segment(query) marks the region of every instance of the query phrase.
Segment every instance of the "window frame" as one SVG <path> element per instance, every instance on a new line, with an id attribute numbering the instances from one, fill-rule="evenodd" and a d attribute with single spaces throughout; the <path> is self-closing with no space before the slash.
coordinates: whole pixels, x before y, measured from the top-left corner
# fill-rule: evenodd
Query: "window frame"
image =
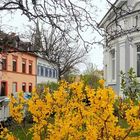
<path id="1" fill-rule="evenodd" d="M 40 76 L 44 76 L 44 68 L 45 67 L 41 66 L 40 71 Z"/>
<path id="2" fill-rule="evenodd" d="M 22 59 L 22 73 L 26 73 L 27 71 L 26 71 L 26 60 L 25 59 Z M 23 67 L 24 64 L 24 67 Z M 23 69 L 23 68 L 25 68 Z"/>
<path id="3" fill-rule="evenodd" d="M 3 57 L 2 60 L 2 70 L 6 71 L 7 69 L 7 57 Z M 5 68 L 3 70 L 3 60 L 5 60 Z"/>
<path id="4" fill-rule="evenodd" d="M 41 76 L 41 65 L 37 65 L 37 75 L 40 76 Z"/>
<path id="5" fill-rule="evenodd" d="M 17 72 L 17 59 L 14 58 L 12 61 L 12 70 L 13 72 Z M 15 69 L 14 66 L 14 61 L 15 63 Z"/>
<path id="6" fill-rule="evenodd" d="M 137 77 L 140 78 L 140 72 L 138 76 L 138 53 L 140 55 L 140 51 L 138 52 L 138 47 L 140 47 L 140 46 L 139 42 L 137 45 L 136 43 L 136 65 Z M 139 61 L 140 63 L 140 58 Z"/>
<path id="7" fill-rule="evenodd" d="M 58 73 L 59 75 L 58 70 L 57 68 L 55 77 L 57 80 L 58 77 Z"/>
<path id="8" fill-rule="evenodd" d="M 32 90 L 32 83 L 29 83 L 28 88 L 28 90 L 31 94 Z M 30 90 L 30 85 L 31 87 L 31 93 Z"/>
<path id="9" fill-rule="evenodd" d="M 3 82 L 6 83 L 5 90 L 5 95 L 3 95 L 0 93 L 0 96 L 7 96 L 8 94 L 8 81 L 2 80 L 0 83 L 1 84 L 0 88 L 1 86 L 0 92 L 2 91 L 2 84 Z"/>
<path id="10" fill-rule="evenodd" d="M 28 90 L 26 88 L 26 83 L 24 82 L 22 82 L 22 91 L 25 92 Z M 25 85 L 25 91 L 23 89 L 23 85 Z"/>
<path id="11" fill-rule="evenodd" d="M 32 62 L 29 62 L 29 74 L 33 74 L 33 63 Z M 32 67 L 30 68 L 30 66 Z M 31 70 L 30 70 L 31 69 Z"/>
<path id="12" fill-rule="evenodd" d="M 49 74 L 48 69 L 49 68 L 45 67 L 45 77 L 49 77 Z"/>
<path id="13" fill-rule="evenodd" d="M 115 83 L 116 81 L 116 48 L 114 47 L 110 50 L 109 55 L 110 53 L 110 83 Z M 112 54 L 112 51 L 114 51 L 114 54 Z M 113 57 L 113 55 L 114 55 L 114 56 Z M 114 62 L 113 63 L 113 61 L 114 61 Z M 113 69 L 114 69 L 114 70 L 113 71 Z"/>
<path id="14" fill-rule="evenodd" d="M 49 68 L 49 77 L 52 78 L 52 70 L 53 69 Z"/>
<path id="15" fill-rule="evenodd" d="M 18 88 L 17 87 L 17 82 L 12 82 L 12 93 L 13 91 L 13 84 L 16 84 L 16 91 L 15 91 L 16 93 Z"/>
<path id="16" fill-rule="evenodd" d="M 55 75 L 56 77 L 56 71 L 57 70 L 53 69 L 53 74 L 52 74 L 54 79 L 55 77 L 56 79 Z"/>

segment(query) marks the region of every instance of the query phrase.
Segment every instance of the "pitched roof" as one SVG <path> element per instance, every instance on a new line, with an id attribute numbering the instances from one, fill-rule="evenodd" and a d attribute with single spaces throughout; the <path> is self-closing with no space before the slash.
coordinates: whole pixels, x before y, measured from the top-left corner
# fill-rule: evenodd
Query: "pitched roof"
<path id="1" fill-rule="evenodd" d="M 113 8 L 116 7 L 117 8 L 123 5 L 125 1 L 126 2 L 128 0 L 116 0 L 112 5 L 110 9 L 108 11 L 104 16 L 98 25 L 99 28 L 103 28 L 103 26 L 107 20 L 111 13 L 113 13 Z"/>

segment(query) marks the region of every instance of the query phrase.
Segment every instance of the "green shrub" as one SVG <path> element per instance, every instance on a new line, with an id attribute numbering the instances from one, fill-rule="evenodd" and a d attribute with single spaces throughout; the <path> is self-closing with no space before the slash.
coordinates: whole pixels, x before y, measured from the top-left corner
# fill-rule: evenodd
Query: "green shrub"
<path id="1" fill-rule="evenodd" d="M 45 88 L 49 87 L 50 91 L 53 91 L 58 89 L 59 84 L 54 82 L 50 82 L 46 83 L 41 83 L 37 85 L 37 91 L 38 93 L 42 93 L 44 89 Z"/>
<path id="2" fill-rule="evenodd" d="M 137 79 L 137 77 L 133 69 L 134 68 L 130 68 L 128 72 L 127 73 L 123 73 L 121 70 L 121 89 L 123 94 L 125 98 L 129 98 L 133 101 L 135 102 L 136 101 L 140 98 L 140 84 Z"/>

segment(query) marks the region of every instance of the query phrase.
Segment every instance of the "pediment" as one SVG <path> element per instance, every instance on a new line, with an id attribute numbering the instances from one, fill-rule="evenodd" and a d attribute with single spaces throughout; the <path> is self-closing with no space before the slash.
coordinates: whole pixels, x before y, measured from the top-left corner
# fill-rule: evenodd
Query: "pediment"
<path id="1" fill-rule="evenodd" d="M 136 3 L 135 4 L 133 8 L 134 12 L 136 10 L 140 10 L 140 1 Z"/>

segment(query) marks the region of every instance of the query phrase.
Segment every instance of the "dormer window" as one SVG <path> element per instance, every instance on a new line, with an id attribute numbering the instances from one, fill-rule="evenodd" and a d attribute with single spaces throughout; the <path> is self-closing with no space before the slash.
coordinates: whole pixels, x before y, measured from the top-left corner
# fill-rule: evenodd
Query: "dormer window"
<path id="1" fill-rule="evenodd" d="M 30 45 L 27 49 L 27 51 L 31 51 L 31 47 Z"/>

